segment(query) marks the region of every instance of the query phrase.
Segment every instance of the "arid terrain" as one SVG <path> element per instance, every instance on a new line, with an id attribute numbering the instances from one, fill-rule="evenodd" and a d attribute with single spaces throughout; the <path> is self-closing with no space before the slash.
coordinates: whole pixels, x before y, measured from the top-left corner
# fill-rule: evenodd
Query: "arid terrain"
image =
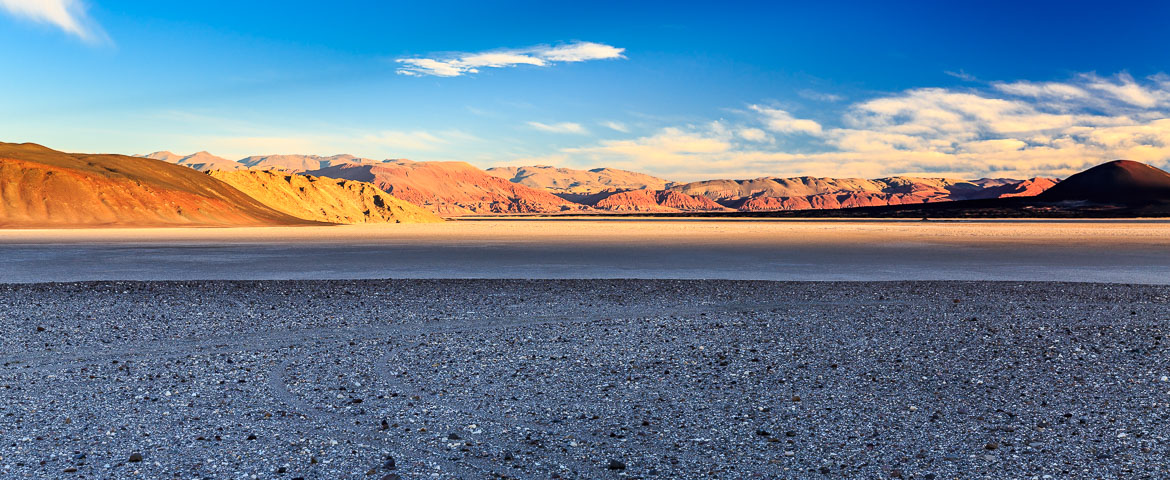
<path id="1" fill-rule="evenodd" d="M 797 178 L 633 188 L 656 180 L 621 171 L 518 170 L 507 180 L 461 162 L 368 161 L 345 156 L 263 156 L 227 163 L 208 154 L 146 158 L 62 153 L 35 145 L 0 144 L 0 199 L 0 325 L 0 478 L 240 478 L 334 479 L 603 478 L 1158 478 L 1167 476 L 1166 335 L 1170 334 L 1170 220 L 983 220 L 631 218 L 612 213 L 754 215 L 748 201 L 769 209 L 863 206 L 811 214 L 891 216 L 954 211 L 956 216 L 1052 209 L 1071 214 L 1161 212 L 1170 197 L 1170 174 L 1138 162 L 1112 161 L 1051 185 L 1051 181 Z M 557 217 L 468 216 L 553 212 Z"/>
<path id="2" fill-rule="evenodd" d="M 664 478 L 1163 478 L 1168 476 L 1170 291 L 1166 286 L 1041 282 L 776 282 L 629 280 L 401 280 L 393 281 L 141 282 L 0 285 L 0 315 L 7 329 L 0 341 L 0 475 L 5 478 L 239 478 L 315 479 Z"/>

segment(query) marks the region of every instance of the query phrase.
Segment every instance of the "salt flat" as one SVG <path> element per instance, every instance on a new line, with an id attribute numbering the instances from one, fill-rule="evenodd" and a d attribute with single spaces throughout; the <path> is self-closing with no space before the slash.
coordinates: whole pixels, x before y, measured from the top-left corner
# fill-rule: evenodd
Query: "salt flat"
<path id="1" fill-rule="evenodd" d="M 509 219 L 452 221 L 441 224 L 318 227 L 0 230 L 0 282 L 117 280 L 448 278 L 625 278 L 807 280 L 1046 280 L 1170 284 L 1170 223 L 1158 220 L 1094 221 L 844 221 L 822 220 Z"/>

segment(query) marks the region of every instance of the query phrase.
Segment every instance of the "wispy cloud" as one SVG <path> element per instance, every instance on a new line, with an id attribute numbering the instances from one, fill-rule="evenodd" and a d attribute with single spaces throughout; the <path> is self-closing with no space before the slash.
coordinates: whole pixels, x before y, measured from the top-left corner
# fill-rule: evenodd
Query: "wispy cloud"
<path id="1" fill-rule="evenodd" d="M 0 8 L 14 16 L 37 22 L 51 24 L 89 44 L 102 44 L 111 42 L 109 38 L 101 27 L 88 16 L 85 4 L 80 0 L 0 0 Z"/>
<path id="2" fill-rule="evenodd" d="M 797 92 L 799 96 L 807 99 L 826 102 L 838 102 L 845 99 L 843 96 L 829 93 L 819 92 L 814 90 L 802 89 Z"/>
<path id="3" fill-rule="evenodd" d="M 520 49 L 503 49 L 474 53 L 452 53 L 428 57 L 399 58 L 395 60 L 401 65 L 397 72 L 402 75 L 453 77 L 469 74 L 479 73 L 481 68 L 501 68 L 527 65 L 545 67 L 562 62 L 581 62 L 591 60 L 614 59 L 625 58 L 623 53 L 626 49 L 593 42 L 576 42 L 555 46 L 544 45 Z"/>
<path id="4" fill-rule="evenodd" d="M 626 133 L 630 131 L 628 127 L 624 124 L 619 122 L 611 121 L 605 121 L 600 124 L 605 127 L 619 132 Z"/>
<path id="5" fill-rule="evenodd" d="M 945 74 L 959 79 L 965 81 L 973 82 L 978 80 L 975 76 L 968 73 L 960 69 L 959 71 L 952 71 L 948 70 L 943 72 Z"/>
<path id="6" fill-rule="evenodd" d="M 734 119 L 702 124 L 667 126 L 652 134 L 631 139 L 604 140 L 594 145 L 562 150 L 574 164 L 635 169 L 682 180 L 704 178 L 808 175 L 874 177 L 904 174 L 974 178 L 986 176 L 1017 177 L 1064 176 L 1105 161 L 1122 158 L 1146 162 L 1162 167 L 1170 166 L 1170 76 L 1158 75 L 1138 80 L 1124 73 L 1108 77 L 1084 73 L 1062 82 L 995 82 L 979 89 L 918 88 L 876 97 L 848 105 L 831 125 L 799 117 L 779 108 L 751 105 Z"/>
<path id="7" fill-rule="evenodd" d="M 586 134 L 589 132 L 583 126 L 577 123 L 569 122 L 565 122 L 552 124 L 548 124 L 539 122 L 528 122 L 529 126 L 535 129 L 546 132 L 553 133 Z"/>

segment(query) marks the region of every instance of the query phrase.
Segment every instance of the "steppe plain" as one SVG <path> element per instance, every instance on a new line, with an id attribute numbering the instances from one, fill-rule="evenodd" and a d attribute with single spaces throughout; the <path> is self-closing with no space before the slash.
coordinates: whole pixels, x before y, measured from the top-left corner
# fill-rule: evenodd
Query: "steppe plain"
<path id="1" fill-rule="evenodd" d="M 1162 478 L 1170 475 L 1170 351 L 1170 224 L 1161 221 L 929 222 L 882 221 L 464 220 L 430 225 L 221 229 L 8 230 L 0 239 L 0 478 L 889 478 Z"/>

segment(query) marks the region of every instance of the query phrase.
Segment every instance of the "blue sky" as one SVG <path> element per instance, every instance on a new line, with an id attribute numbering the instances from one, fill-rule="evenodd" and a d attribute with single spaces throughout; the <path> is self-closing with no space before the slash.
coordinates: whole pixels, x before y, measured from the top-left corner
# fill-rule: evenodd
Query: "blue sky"
<path id="1" fill-rule="evenodd" d="M 946 2 L 775 2 L 670 3 L 534 2 L 158 2 L 98 0 L 0 0 L 0 141 L 34 141 L 62 150 L 138 154 L 164 149 L 186 154 L 203 149 L 228 158 L 277 153 L 352 154 L 373 158 L 468 161 L 478 166 L 548 164 L 578 168 L 607 166 L 644 171 L 675 180 L 773 175 L 877 176 L 908 173 L 970 177 L 1060 175 L 1112 158 L 1131 158 L 1166 167 L 1170 158 L 1170 29 L 1165 28 L 1170 6 L 1162 2 Z"/>

